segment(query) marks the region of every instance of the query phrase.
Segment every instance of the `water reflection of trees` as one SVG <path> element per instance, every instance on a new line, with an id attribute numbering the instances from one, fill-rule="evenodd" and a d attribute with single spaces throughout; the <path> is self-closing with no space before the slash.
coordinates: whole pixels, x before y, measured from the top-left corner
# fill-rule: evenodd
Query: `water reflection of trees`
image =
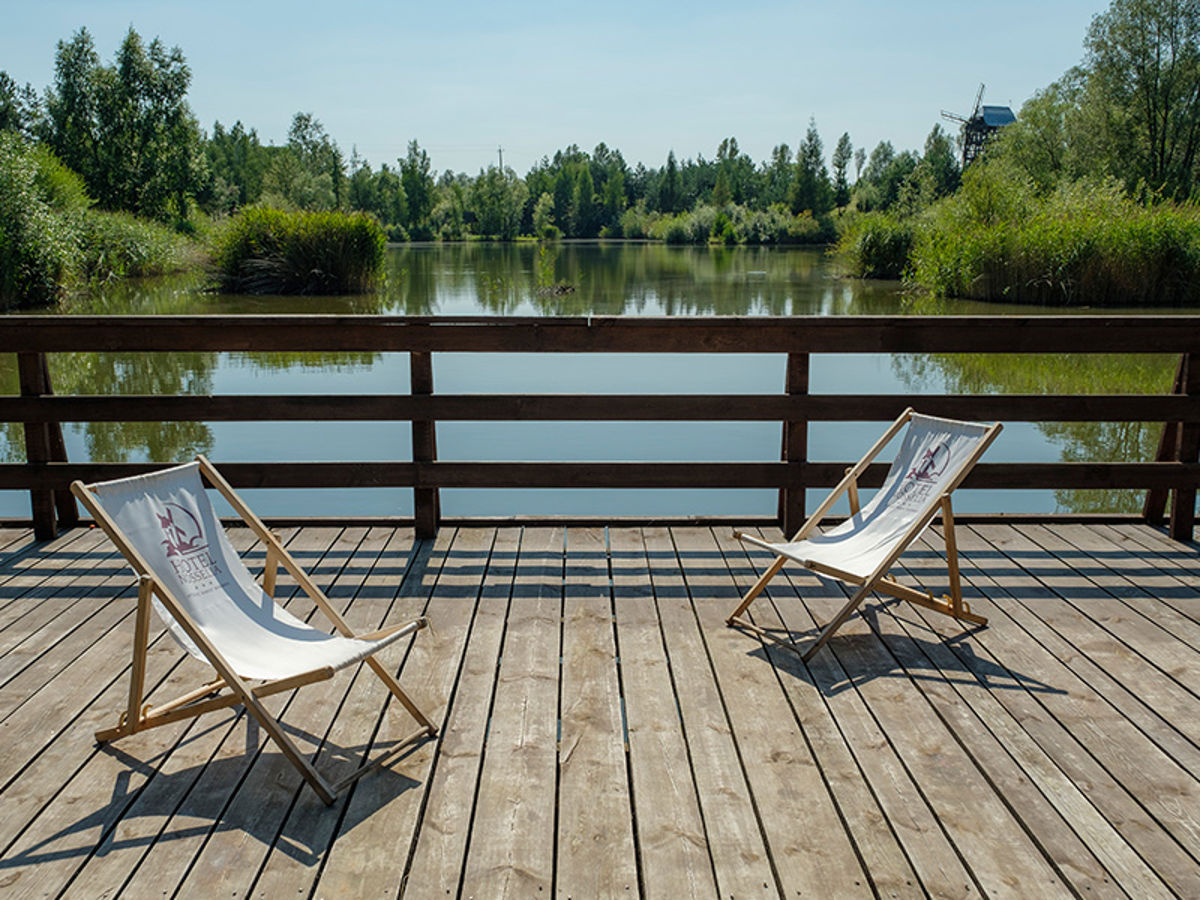
<path id="1" fill-rule="evenodd" d="M 925 356 L 898 356 L 893 363 L 898 374 L 912 390 L 921 390 L 940 377 L 950 393 L 1087 394 L 1153 394 L 1170 392 L 1176 361 L 1174 357 L 1155 355 L 1078 355 L 1074 356 L 941 354 Z M 1062 462 L 1124 461 L 1151 461 L 1155 458 L 1162 429 L 1162 423 L 1116 422 L 1052 422 L 1035 424 L 1051 445 L 1059 446 Z M 1059 511 L 1081 512 L 1140 512 L 1145 491 L 1125 490 L 1062 490 L 1054 491 Z"/>
<path id="2" fill-rule="evenodd" d="M 56 394 L 89 395 L 178 395 L 211 393 L 217 354 L 195 353 L 151 354 L 63 353 L 50 355 L 51 382 Z M 87 458 L 92 461 L 119 462 L 142 459 L 164 462 L 188 459 L 198 453 L 211 453 L 213 438 L 209 425 L 197 422 L 88 422 L 64 424 L 64 431 L 82 436 Z M 5 461 L 24 461 L 23 426 L 18 423 L 0 423 L 0 453 Z M 0 391 L 11 394 L 20 392 L 15 354 L 1 354 L 0 359 Z"/>
<path id="3" fill-rule="evenodd" d="M 824 314 L 900 313 L 895 287 L 834 278 L 822 251 L 810 248 L 675 247 L 658 244 L 553 242 L 549 243 L 491 244 L 469 243 L 434 247 L 417 245 L 392 248 L 389 255 L 388 307 L 406 315 L 446 313 L 445 298 L 468 295 L 490 314 L 510 314 L 523 310 L 553 316 L 643 314 L 669 315 Z"/>

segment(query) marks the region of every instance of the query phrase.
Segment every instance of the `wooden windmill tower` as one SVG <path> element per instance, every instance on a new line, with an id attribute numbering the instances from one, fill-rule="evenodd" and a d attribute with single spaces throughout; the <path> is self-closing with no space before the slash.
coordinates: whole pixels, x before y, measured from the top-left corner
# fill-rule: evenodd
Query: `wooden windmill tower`
<path id="1" fill-rule="evenodd" d="M 942 118 L 961 124 L 962 164 L 964 169 L 982 153 L 988 140 L 1002 128 L 1014 122 L 1016 117 L 1008 106 L 990 106 L 982 104 L 985 85 L 981 84 L 978 90 L 972 111 L 968 117 L 942 110 Z"/>

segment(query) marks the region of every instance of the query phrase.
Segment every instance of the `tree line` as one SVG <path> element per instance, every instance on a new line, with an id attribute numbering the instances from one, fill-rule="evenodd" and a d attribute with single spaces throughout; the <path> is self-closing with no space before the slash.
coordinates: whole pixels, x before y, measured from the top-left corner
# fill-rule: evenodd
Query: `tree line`
<path id="1" fill-rule="evenodd" d="M 784 142 L 773 148 L 769 159 L 756 163 L 731 136 L 720 142 L 713 159 L 701 155 L 681 160 L 671 150 L 660 168 L 628 163 L 620 151 L 601 143 L 589 152 L 573 144 L 539 160 L 522 178 L 511 167 L 487 166 L 473 176 L 448 170 L 437 173 L 427 152 L 413 139 L 400 159 L 375 166 L 352 150 L 348 156 L 312 113 L 295 113 L 284 145 L 264 144 L 253 126 L 216 122 L 206 134 L 185 101 L 192 75 L 181 49 L 144 39 L 131 27 L 109 65 L 102 62 L 90 33 L 84 28 L 57 44 L 54 82 L 41 93 L 0 71 L 0 128 L 44 145 L 81 178 L 100 209 L 125 211 L 186 227 L 197 212 L 220 217 L 254 204 L 294 210 L 360 210 L 376 215 L 393 240 L 463 239 L 472 236 L 512 239 L 521 235 L 576 238 L 665 236 L 672 222 L 700 211 L 699 221 L 727 239 L 746 239 L 730 232 L 737 226 L 757 234 L 760 241 L 831 237 L 830 215 L 843 208 L 884 209 L 953 192 L 959 175 L 953 140 L 935 125 L 922 152 L 898 151 L 884 141 L 868 154 L 843 133 L 836 142 L 829 167 L 816 122 L 811 122 L 795 151 Z"/>

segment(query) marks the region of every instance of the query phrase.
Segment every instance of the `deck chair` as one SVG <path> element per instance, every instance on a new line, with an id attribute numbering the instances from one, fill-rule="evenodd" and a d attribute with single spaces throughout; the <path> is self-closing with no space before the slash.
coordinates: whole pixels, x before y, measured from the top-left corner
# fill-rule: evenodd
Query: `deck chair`
<path id="1" fill-rule="evenodd" d="M 100 743 L 242 703 L 326 804 L 366 773 L 394 761 L 406 747 L 437 732 L 434 725 L 403 692 L 393 676 L 373 654 L 428 624 L 424 618 L 356 637 L 322 591 L 202 455 L 193 462 L 146 475 L 87 485 L 77 481 L 70 488 L 130 564 L 138 577 L 138 601 L 128 703 L 116 726 L 95 733 Z M 332 677 L 335 672 L 365 660 L 420 728 L 334 785 L 329 783 L 303 754 L 261 702 L 264 697 Z M 183 649 L 216 670 L 217 678 L 176 699 L 153 708 L 142 705 L 151 606 Z M 260 587 L 233 549 L 210 502 L 201 477 L 216 488 L 266 546 L 266 561 Z M 334 635 L 307 624 L 273 602 L 277 569 L 281 564 L 340 633 Z"/>
<path id="2" fill-rule="evenodd" d="M 766 548 L 778 557 L 749 590 L 726 622 L 774 640 L 775 636 L 741 616 L 788 560 L 794 560 L 819 575 L 856 586 L 852 596 L 802 655 L 806 663 L 874 590 L 977 625 L 986 625 L 986 618 L 973 613 L 962 598 L 950 496 L 1001 430 L 1001 423 L 981 424 L 920 415 L 909 408 L 894 422 L 787 543 L 771 543 L 738 531 L 733 535 L 741 541 Z M 887 578 L 887 574 L 904 551 L 921 535 L 940 508 L 942 512 L 950 583 L 950 595 L 940 599 Z M 870 463 L 906 425 L 907 429 L 881 488 L 864 508 L 859 505 L 858 480 Z M 817 531 L 818 525 L 842 494 L 847 494 L 851 516 L 824 534 Z"/>

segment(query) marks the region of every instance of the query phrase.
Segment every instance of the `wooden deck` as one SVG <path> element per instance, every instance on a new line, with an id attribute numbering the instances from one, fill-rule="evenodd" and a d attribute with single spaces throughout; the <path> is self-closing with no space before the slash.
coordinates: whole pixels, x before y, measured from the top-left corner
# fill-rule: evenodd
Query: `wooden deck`
<path id="1" fill-rule="evenodd" d="M 384 527 L 287 529 L 286 541 L 357 628 L 367 630 L 425 612 L 435 626 L 384 656 L 444 730 L 327 808 L 238 711 L 221 712 L 97 747 L 91 733 L 112 723 L 124 700 L 135 605 L 130 576 L 98 530 L 75 529 L 45 545 L 20 530 L 0 530 L 0 886 L 4 896 L 155 897 L 753 897 L 1200 896 L 1200 551 L 1142 525 L 1069 525 L 1047 521 L 959 527 L 968 599 L 992 624 L 972 633 L 906 604 L 868 604 L 806 668 L 796 655 L 724 626 L 724 617 L 766 561 L 711 528 L 444 527 L 436 541 L 415 542 L 409 530 Z M 346 674 L 267 702 L 332 777 L 407 729 L 375 680 Z M 758 624 L 804 634 L 833 614 L 845 595 L 792 569 L 751 609 Z M 193 685 L 206 671 L 181 654 L 156 624 L 147 680 L 163 700 Z M 903 558 L 906 579 L 944 590 L 938 542 L 935 536 Z M 246 530 L 232 535 L 256 562 Z"/>

